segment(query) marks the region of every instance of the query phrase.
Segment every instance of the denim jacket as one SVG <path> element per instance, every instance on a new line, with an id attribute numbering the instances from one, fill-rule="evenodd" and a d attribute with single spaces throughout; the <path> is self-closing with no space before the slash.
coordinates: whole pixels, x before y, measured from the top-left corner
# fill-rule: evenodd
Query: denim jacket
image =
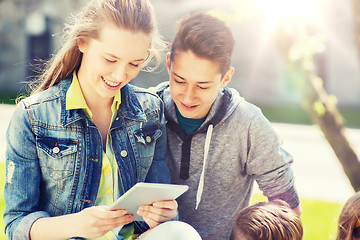
<path id="1" fill-rule="evenodd" d="M 29 239 L 30 228 L 35 221 L 42 217 L 56 216 L 79 212 L 83 209 L 95 205 L 100 181 L 103 148 L 100 132 L 93 122 L 86 117 L 82 110 L 67 110 L 65 105 L 66 93 L 71 83 L 71 79 L 66 79 L 51 88 L 23 100 L 19 104 L 9 125 L 7 133 L 5 198 L 6 208 L 4 212 L 5 231 L 8 239 Z M 163 111 L 163 104 L 157 96 L 145 90 L 128 84 L 121 89 L 121 104 L 116 117 L 109 130 L 114 153 L 119 170 L 122 189 L 121 195 L 138 182 L 170 183 L 170 175 L 167 165 L 165 121 Z M 147 226 L 144 222 L 135 222 L 141 230 L 146 230 Z"/>

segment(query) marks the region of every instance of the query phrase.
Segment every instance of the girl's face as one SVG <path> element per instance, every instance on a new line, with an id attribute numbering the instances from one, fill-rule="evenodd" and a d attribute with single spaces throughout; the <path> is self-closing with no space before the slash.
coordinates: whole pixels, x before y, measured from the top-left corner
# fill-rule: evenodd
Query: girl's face
<path id="1" fill-rule="evenodd" d="M 99 32 L 99 38 L 86 40 L 82 39 L 78 41 L 79 50 L 83 53 L 81 64 L 78 73 L 78 78 L 86 101 L 106 101 L 111 102 L 116 93 L 125 85 L 137 76 L 141 68 L 141 63 L 147 58 L 151 40 L 149 36 L 141 32 L 131 32 L 117 27 L 111 24 L 104 24 L 105 27 Z"/>

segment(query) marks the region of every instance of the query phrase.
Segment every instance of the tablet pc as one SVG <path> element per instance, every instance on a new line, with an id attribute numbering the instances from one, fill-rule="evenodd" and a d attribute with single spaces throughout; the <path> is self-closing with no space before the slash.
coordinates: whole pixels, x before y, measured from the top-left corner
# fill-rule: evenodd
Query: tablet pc
<path id="1" fill-rule="evenodd" d="M 151 204 L 156 201 L 166 200 L 170 200 L 175 199 L 188 190 L 188 186 L 186 185 L 167 184 L 153 183 L 146 183 L 142 182 L 136 184 L 113 203 L 109 208 L 110 210 L 121 209 L 126 209 L 128 213 L 133 214 L 135 221 L 143 221 L 141 216 L 137 215 L 137 211 L 140 205 Z"/>

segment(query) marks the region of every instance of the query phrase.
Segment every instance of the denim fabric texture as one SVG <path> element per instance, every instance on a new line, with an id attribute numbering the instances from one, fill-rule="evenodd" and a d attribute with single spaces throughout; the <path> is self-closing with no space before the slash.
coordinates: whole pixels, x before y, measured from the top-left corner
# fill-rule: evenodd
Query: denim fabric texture
<path id="1" fill-rule="evenodd" d="M 95 205 L 100 180 L 103 150 L 101 136 L 97 127 L 85 115 L 82 110 L 66 110 L 65 102 L 67 90 L 71 83 L 72 79 L 66 79 L 49 89 L 26 98 L 19 103 L 8 128 L 7 137 L 5 198 L 6 208 L 4 212 L 5 231 L 8 239 L 29 239 L 30 228 L 37 219 L 42 217 L 57 216 L 78 212 L 85 208 Z M 119 170 L 122 189 L 120 196 L 138 182 L 170 183 L 170 174 L 167 166 L 166 145 L 166 135 L 163 103 L 157 96 L 143 89 L 127 84 L 121 90 L 121 103 L 117 116 L 109 130 L 114 153 Z M 138 228 L 144 231 L 148 228 L 145 222 L 136 222 Z"/>

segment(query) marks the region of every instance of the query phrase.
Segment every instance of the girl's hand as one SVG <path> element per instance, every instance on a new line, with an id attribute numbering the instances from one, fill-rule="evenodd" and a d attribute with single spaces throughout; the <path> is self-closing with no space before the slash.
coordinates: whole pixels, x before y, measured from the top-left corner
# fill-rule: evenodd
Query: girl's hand
<path id="1" fill-rule="evenodd" d="M 112 229 L 132 222 L 135 218 L 131 215 L 127 214 L 126 210 L 108 210 L 106 206 L 93 206 L 82 210 L 81 212 L 54 217 L 46 217 L 37 219 L 32 226 L 30 232 L 30 238 L 33 240 L 51 239 L 56 240 L 65 240 L 73 237 L 92 238 L 100 237 L 104 235 Z"/>
<path id="2" fill-rule="evenodd" d="M 114 228 L 130 223 L 134 221 L 134 216 L 127 214 L 126 210 L 122 209 L 123 210 L 107 210 L 107 206 L 94 206 L 92 207 L 86 208 L 77 214 L 77 219 L 79 224 L 78 228 L 79 232 L 79 236 L 86 238 L 95 238 L 100 237 L 104 235 L 109 231 Z"/>
<path id="3" fill-rule="evenodd" d="M 151 205 L 146 205 L 140 206 L 137 212 L 138 215 L 143 217 L 144 221 L 148 224 L 150 228 L 154 228 L 155 227 L 161 223 L 171 220 L 177 216 L 177 211 L 178 205 L 176 201 L 174 200 L 167 200 L 165 201 L 161 201 L 155 202 Z"/>

